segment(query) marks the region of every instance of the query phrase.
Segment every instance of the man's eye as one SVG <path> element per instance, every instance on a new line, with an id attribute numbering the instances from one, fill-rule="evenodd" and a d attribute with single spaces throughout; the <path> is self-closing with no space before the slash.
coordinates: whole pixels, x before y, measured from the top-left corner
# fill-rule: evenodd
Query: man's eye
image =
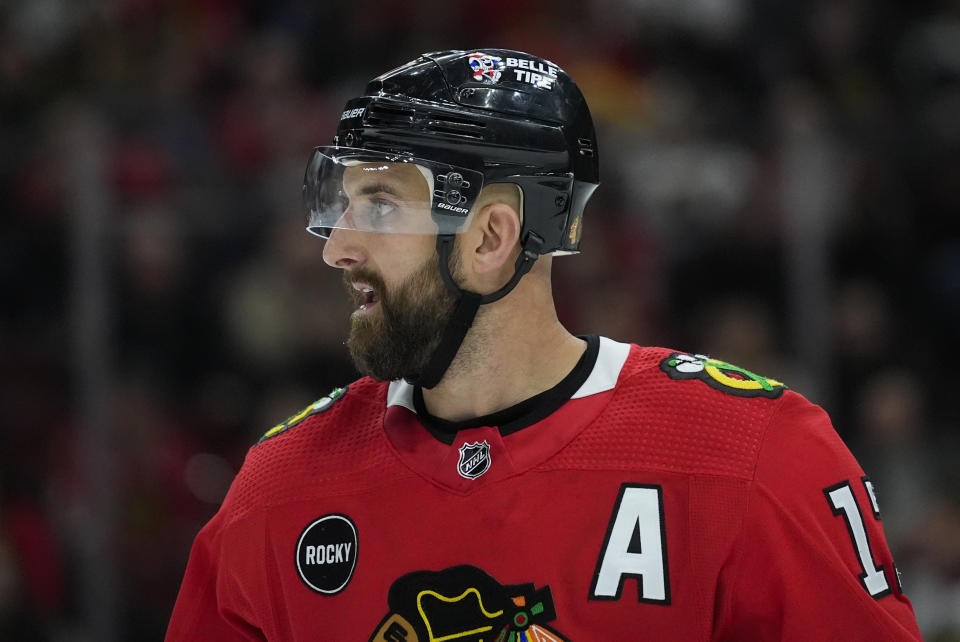
<path id="1" fill-rule="evenodd" d="M 381 218 L 390 215 L 396 210 L 396 206 L 391 202 L 387 200 L 379 198 L 374 198 L 370 202 L 372 213 L 376 216 Z"/>

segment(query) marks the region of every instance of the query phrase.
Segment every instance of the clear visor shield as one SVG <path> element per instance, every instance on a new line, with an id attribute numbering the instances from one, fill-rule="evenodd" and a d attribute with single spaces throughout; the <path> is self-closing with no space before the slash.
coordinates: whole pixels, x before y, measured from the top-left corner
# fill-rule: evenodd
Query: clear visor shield
<path id="1" fill-rule="evenodd" d="M 455 234 L 466 228 L 474 202 L 482 187 L 483 175 L 478 172 L 401 154 L 343 147 L 317 147 L 308 163 L 303 190 L 309 232 L 327 239 L 334 228 L 384 233 L 423 234 Z"/>

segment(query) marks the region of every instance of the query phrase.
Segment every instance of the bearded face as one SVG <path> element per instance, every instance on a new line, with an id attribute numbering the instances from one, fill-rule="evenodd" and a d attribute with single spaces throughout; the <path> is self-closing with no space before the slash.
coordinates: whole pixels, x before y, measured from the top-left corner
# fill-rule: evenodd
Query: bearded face
<path id="1" fill-rule="evenodd" d="M 435 254 L 396 286 L 388 288 L 379 274 L 366 268 L 344 271 L 344 282 L 349 296 L 357 302 L 358 308 L 351 317 L 351 330 L 347 344 L 354 363 L 360 372 L 380 381 L 403 379 L 413 382 L 417 381 L 440 342 L 443 331 L 455 308 L 456 300 L 445 286 L 439 271 L 437 255 Z M 458 280 L 459 268 L 456 250 L 450 266 L 454 279 Z"/>

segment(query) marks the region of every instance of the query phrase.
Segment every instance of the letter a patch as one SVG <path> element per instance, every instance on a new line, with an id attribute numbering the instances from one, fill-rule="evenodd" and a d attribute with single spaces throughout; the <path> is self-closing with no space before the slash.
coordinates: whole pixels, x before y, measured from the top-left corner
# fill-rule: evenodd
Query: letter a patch
<path id="1" fill-rule="evenodd" d="M 670 595 L 662 487 L 658 485 L 625 484 L 621 486 L 598 561 L 589 597 L 592 600 L 620 600 L 624 582 L 628 578 L 636 579 L 638 584 L 638 602 L 670 605 Z"/>

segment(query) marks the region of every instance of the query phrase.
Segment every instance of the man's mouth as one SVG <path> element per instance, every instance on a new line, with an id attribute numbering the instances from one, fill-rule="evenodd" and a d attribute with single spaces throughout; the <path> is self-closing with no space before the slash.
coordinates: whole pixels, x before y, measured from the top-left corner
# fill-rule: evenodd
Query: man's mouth
<path id="1" fill-rule="evenodd" d="M 375 290 L 368 284 L 360 282 L 352 282 L 352 286 L 356 292 L 355 299 L 358 304 L 357 310 L 363 312 L 370 310 L 379 302 L 379 298 Z"/>

